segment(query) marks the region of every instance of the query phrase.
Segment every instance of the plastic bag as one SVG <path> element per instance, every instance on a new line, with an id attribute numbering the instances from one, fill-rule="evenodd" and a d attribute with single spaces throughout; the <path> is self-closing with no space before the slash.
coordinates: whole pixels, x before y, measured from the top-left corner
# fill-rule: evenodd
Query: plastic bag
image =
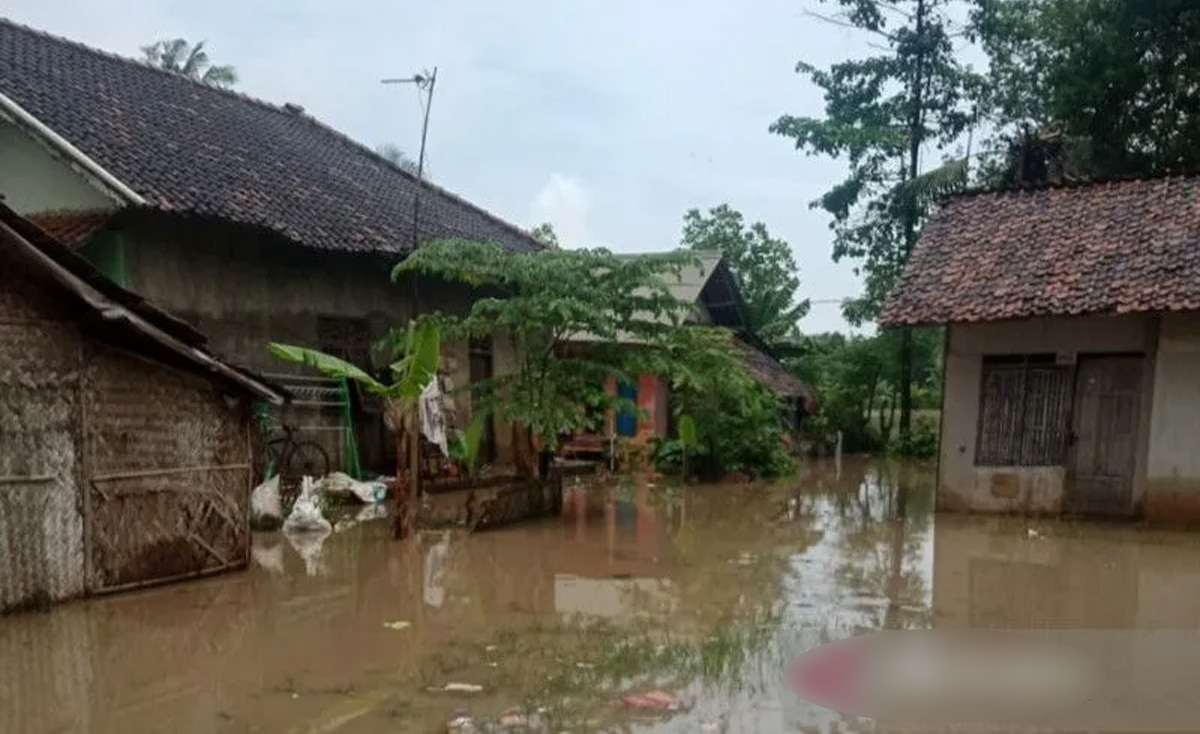
<path id="1" fill-rule="evenodd" d="M 316 486 L 311 477 L 305 476 L 302 480 L 302 489 L 300 495 L 294 504 L 291 512 L 283 525 L 284 533 L 297 533 L 318 532 L 327 534 L 332 532 L 332 526 L 329 521 L 324 518 L 319 507 Z"/>
<path id="2" fill-rule="evenodd" d="M 334 472 L 323 478 L 320 483 L 321 491 L 328 495 L 346 499 L 354 499 L 365 504 L 376 504 L 383 501 L 387 493 L 387 485 L 379 481 L 360 482 L 341 472 Z"/>
<path id="3" fill-rule="evenodd" d="M 257 529 L 278 529 L 282 519 L 282 508 L 279 490 L 279 476 L 276 475 L 257 486 L 251 493 L 251 525 Z"/>

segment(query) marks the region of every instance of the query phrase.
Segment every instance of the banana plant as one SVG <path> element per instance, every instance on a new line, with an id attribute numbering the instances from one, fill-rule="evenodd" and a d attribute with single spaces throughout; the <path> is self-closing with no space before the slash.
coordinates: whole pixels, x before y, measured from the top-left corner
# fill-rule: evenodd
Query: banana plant
<path id="1" fill-rule="evenodd" d="M 413 486 L 409 476 L 411 465 L 406 462 L 419 460 L 415 442 L 419 441 L 419 399 L 422 391 L 436 376 L 440 360 L 441 332 L 437 322 L 427 320 L 409 324 L 406 330 L 396 333 L 390 342 L 395 360 L 389 366 L 392 382 L 382 382 L 364 369 L 338 357 L 306 347 L 276 343 L 269 344 L 269 352 L 279 360 L 306 365 L 331 378 L 352 380 L 359 383 L 366 391 L 383 399 L 389 426 L 396 434 L 397 450 L 396 493 L 397 524 L 395 534 L 399 537 L 412 535 Z"/>

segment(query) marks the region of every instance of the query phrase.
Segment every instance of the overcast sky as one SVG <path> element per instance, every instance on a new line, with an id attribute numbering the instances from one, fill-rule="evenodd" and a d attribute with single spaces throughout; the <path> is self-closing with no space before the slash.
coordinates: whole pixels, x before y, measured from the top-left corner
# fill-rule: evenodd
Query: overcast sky
<path id="1" fill-rule="evenodd" d="M 843 164 L 796 154 L 789 140 L 768 133 L 768 126 L 782 113 L 821 115 L 821 95 L 793 70 L 799 58 L 822 65 L 864 52 L 863 37 L 803 15 L 808 0 L 429 0 L 425 2 L 372 0 L 207 0 L 6 0 L 0 11 L 11 19 L 120 54 L 138 56 L 140 46 L 160 38 L 206 39 L 212 59 L 237 67 L 240 90 L 275 103 L 294 102 L 315 116 L 367 144 L 394 143 L 415 157 L 419 144 L 421 112 L 415 89 L 380 85 L 381 77 L 405 76 L 435 64 L 440 72 L 430 125 L 427 162 L 434 180 L 522 227 L 551 221 L 566 246 L 603 246 L 618 251 L 661 251 L 678 245 L 683 212 L 728 203 L 790 242 L 801 268 L 801 294 L 819 301 L 855 295 L 860 287 L 849 263 L 832 264 L 827 218 L 807 204 L 844 174 Z M 802 325 L 806 333 L 845 328 L 837 304 L 816 304 Z"/>

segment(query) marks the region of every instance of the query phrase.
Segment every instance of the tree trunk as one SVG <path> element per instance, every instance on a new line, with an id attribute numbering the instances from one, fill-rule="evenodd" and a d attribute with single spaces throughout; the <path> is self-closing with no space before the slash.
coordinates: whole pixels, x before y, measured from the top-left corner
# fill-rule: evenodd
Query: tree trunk
<path id="1" fill-rule="evenodd" d="M 537 458 L 529 429 L 525 426 L 514 423 L 512 427 L 514 462 L 519 475 L 528 478 L 535 478 L 537 474 Z"/>
<path id="2" fill-rule="evenodd" d="M 409 537 L 411 528 L 409 522 L 411 487 L 411 473 L 409 469 L 409 459 L 407 433 L 401 426 L 395 433 L 396 449 L 397 454 L 395 479 L 393 489 L 393 539 L 399 539 Z"/>
<path id="3" fill-rule="evenodd" d="M 419 435 L 417 426 L 412 426 L 412 430 L 407 430 L 403 425 L 396 433 L 397 461 L 393 508 L 393 538 L 398 539 L 413 537 L 416 515 L 416 494 L 419 465 L 419 443 L 416 439 Z"/>
<path id="4" fill-rule="evenodd" d="M 909 154 L 907 180 L 912 182 L 919 174 L 920 150 L 924 140 L 923 115 L 925 72 L 925 54 L 929 52 L 924 50 L 916 57 L 908 96 L 912 99 L 909 117 Z M 899 388 L 900 415 L 899 435 L 902 445 L 908 446 L 911 430 L 912 392 L 912 329 L 904 326 L 901 333 Z M 917 222 L 919 214 L 915 197 L 910 197 L 905 215 L 904 263 L 908 261 L 917 238 Z M 915 11 L 915 33 L 918 43 L 925 49 L 925 23 L 928 10 L 926 0 L 917 0 Z"/>

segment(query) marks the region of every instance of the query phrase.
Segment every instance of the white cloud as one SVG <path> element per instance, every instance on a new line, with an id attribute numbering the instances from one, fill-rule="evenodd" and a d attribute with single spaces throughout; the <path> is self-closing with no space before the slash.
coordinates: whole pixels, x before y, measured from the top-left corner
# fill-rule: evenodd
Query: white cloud
<path id="1" fill-rule="evenodd" d="M 573 177 L 555 173 L 537 193 L 530 207 L 531 227 L 548 221 L 552 225 L 563 247 L 574 249 L 600 247 L 604 246 L 591 228 L 589 220 L 592 203 L 591 194 L 581 181 Z"/>

